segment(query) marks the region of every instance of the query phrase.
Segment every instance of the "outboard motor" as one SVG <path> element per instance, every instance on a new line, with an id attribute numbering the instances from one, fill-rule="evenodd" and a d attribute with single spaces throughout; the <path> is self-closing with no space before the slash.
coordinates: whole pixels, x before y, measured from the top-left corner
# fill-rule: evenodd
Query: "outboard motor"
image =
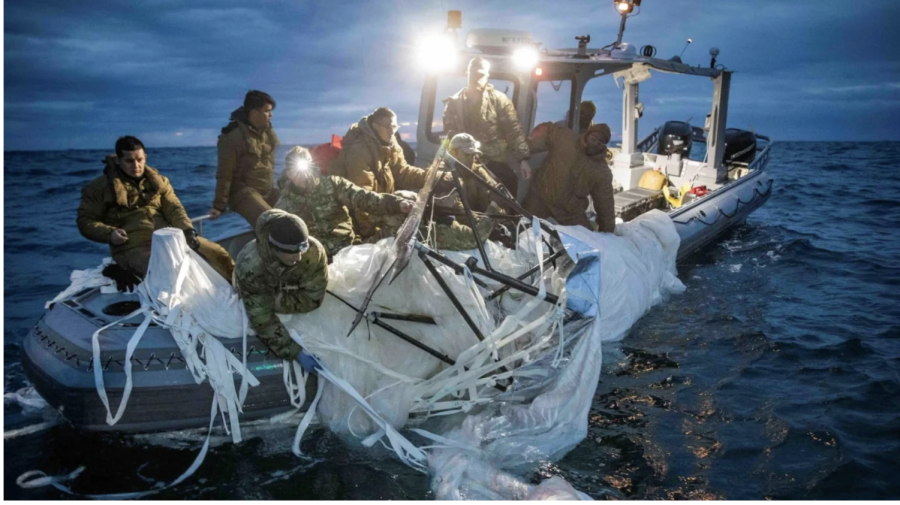
<path id="1" fill-rule="evenodd" d="M 748 163 L 752 162 L 755 158 L 757 147 L 755 134 L 753 132 L 734 128 L 725 129 L 724 138 L 725 145 L 723 162 L 727 164 L 735 162 Z"/>
<path id="2" fill-rule="evenodd" d="M 689 158 L 692 142 L 692 128 L 689 123 L 681 121 L 668 121 L 663 126 L 659 133 L 658 148 L 657 154 L 669 156 L 668 155 L 679 153 L 683 159 Z"/>

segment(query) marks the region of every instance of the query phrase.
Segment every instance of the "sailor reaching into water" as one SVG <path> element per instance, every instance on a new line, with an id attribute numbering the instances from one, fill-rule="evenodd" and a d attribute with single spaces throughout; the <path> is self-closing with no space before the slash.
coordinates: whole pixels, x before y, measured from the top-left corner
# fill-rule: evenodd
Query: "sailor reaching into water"
<path id="1" fill-rule="evenodd" d="M 282 194 L 274 207 L 290 212 L 302 218 L 309 228 L 309 233 L 317 238 L 325 247 L 329 260 L 340 250 L 357 242 L 350 213 L 364 212 L 373 215 L 397 214 L 404 217 L 412 208 L 412 202 L 392 194 L 382 194 L 364 189 L 341 177 L 322 175 L 307 149 L 296 145 L 288 153 L 285 160 L 285 168 L 277 182 Z"/>
<path id="2" fill-rule="evenodd" d="M 280 209 L 272 209 L 262 213 L 256 224 L 256 239 L 247 244 L 238 255 L 235 273 L 235 285 L 244 303 L 251 327 L 256 331 L 261 341 L 278 356 L 287 360 L 297 359 L 305 370 L 312 371 L 315 367 L 315 360 L 294 341 L 275 313 L 293 314 L 313 311 L 321 305 L 328 282 L 328 272 L 325 248 L 319 241 L 309 235 L 307 227 L 301 218 Z"/>
<path id="3" fill-rule="evenodd" d="M 106 157 L 104 173 L 83 188 L 81 202 L 77 212 L 77 222 L 80 233 L 90 240 L 109 244 L 112 257 L 118 266 L 104 274 L 119 281 L 123 279 L 136 281 L 135 274 L 141 278 L 146 275 L 150 259 L 152 235 L 155 230 L 167 227 L 174 227 L 183 230 L 188 246 L 202 254 L 214 269 L 226 279 L 231 280 L 234 262 L 224 248 L 197 235 L 185 210 L 167 178 L 146 164 L 147 156 L 142 142 L 132 135 L 118 138 L 115 147 L 116 155 Z M 120 288 L 135 282 L 124 282 Z"/>

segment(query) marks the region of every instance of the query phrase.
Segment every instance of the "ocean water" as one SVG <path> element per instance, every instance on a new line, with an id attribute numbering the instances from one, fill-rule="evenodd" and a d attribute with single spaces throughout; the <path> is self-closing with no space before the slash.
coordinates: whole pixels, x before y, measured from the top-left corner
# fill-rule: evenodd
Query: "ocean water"
<path id="1" fill-rule="evenodd" d="M 589 436 L 562 460 L 538 469 L 530 477 L 534 482 L 556 474 L 596 498 L 665 499 L 900 499 L 900 215 L 900 143 L 777 143 L 773 144 L 768 170 L 776 182 L 773 197 L 743 226 L 678 266 L 687 290 L 644 315 L 624 340 L 604 348 L 604 367 L 590 416 Z M 67 285 L 69 271 L 96 266 L 106 249 L 79 236 L 74 220 L 82 186 L 101 173 L 104 151 L 5 153 L 4 392 L 14 391 L 28 384 L 21 367 L 21 341 L 42 313 L 44 303 Z M 298 460 L 290 453 L 291 427 L 263 431 L 238 446 L 226 442 L 213 448 L 195 476 L 155 498 L 237 499 L 417 499 L 430 497 L 428 479 L 381 452 L 352 450 L 323 430 L 307 436 L 302 449 L 318 460 L 312 464 Z M 54 488 L 19 490 L 14 481 L 23 472 L 36 469 L 59 475 L 86 466 L 71 488 L 82 493 L 109 493 L 150 489 L 155 483 L 171 481 L 190 465 L 201 443 L 171 436 L 133 437 L 82 434 L 64 424 L 45 431 L 5 441 L 5 498 L 67 498 Z M 215 148 L 149 149 L 149 163 L 169 177 L 191 216 L 206 212 L 214 190 Z M 4 409 L 5 431 L 41 422 L 12 405 Z M 212 237 L 241 222 L 222 220 L 205 233 Z"/>

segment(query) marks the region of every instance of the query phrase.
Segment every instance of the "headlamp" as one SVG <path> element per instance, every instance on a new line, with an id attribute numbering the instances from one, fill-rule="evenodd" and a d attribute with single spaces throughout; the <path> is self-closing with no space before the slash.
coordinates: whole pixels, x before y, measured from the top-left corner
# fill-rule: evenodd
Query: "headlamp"
<path id="1" fill-rule="evenodd" d="M 292 171 L 308 171 L 310 167 L 310 160 L 305 158 L 301 158 L 297 159 L 295 158 L 288 163 L 288 169 Z"/>

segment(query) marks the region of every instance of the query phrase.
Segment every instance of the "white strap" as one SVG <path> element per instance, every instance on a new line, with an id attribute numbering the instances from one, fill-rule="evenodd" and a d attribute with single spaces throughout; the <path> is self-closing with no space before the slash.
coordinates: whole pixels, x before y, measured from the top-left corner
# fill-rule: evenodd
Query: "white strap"
<path id="1" fill-rule="evenodd" d="M 111 426 L 116 424 L 122 417 L 133 387 L 132 376 L 132 357 L 135 350 L 152 319 L 147 313 L 149 309 L 141 308 L 121 319 L 100 328 L 92 334 L 93 368 L 96 390 L 107 412 L 106 422 Z M 103 379 L 103 364 L 101 360 L 101 351 L 99 341 L 99 334 L 106 329 L 141 313 L 146 314 L 144 319 L 127 344 L 124 367 L 126 376 L 126 383 L 123 391 L 123 395 L 115 415 L 113 417 Z"/>
<path id="2" fill-rule="evenodd" d="M 303 417 L 296 432 L 292 446 L 292 452 L 299 457 L 305 457 L 300 450 L 300 443 L 304 434 L 316 413 L 317 406 L 322 396 L 325 382 L 319 379 L 317 387 L 317 392 L 309 408 Z"/>

